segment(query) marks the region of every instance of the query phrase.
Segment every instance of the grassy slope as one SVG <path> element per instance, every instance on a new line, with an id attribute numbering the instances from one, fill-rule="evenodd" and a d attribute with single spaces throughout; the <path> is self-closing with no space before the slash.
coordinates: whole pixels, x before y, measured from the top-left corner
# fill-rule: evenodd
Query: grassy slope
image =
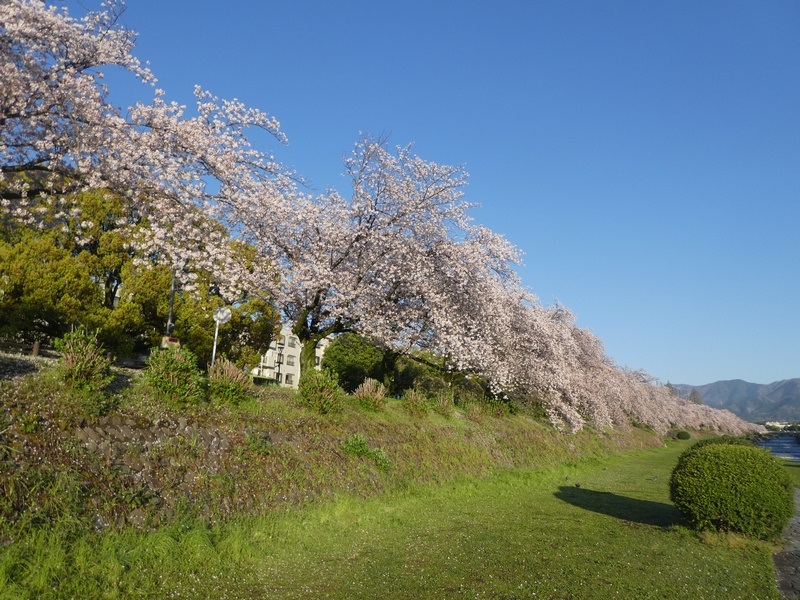
<path id="1" fill-rule="evenodd" d="M 274 442 L 257 448 L 241 433 L 228 458 L 240 467 L 220 477 L 199 478 L 186 510 L 148 532 L 127 528 L 89 533 L 84 515 L 75 509 L 5 539 L 0 555 L 0 597 L 186 597 L 205 598 L 334 597 L 391 598 L 463 596 L 573 598 L 634 597 L 776 598 L 769 546 L 728 536 L 698 537 L 683 528 L 668 500 L 667 479 L 683 443 L 662 448 L 659 438 L 637 429 L 629 433 L 562 435 L 529 417 L 451 416 L 409 417 L 395 403 L 382 413 L 369 413 L 351 405 L 338 417 L 319 417 L 299 408 L 290 396 L 269 394 L 236 411 L 197 409 L 187 416 L 236 431 L 272 431 Z M 54 391 L 43 401 L 27 393 L 10 399 L 7 387 L 2 397 L 5 418 L 12 423 L 21 410 L 38 412 L 40 422 L 56 416 L 59 427 L 41 424 L 27 442 L 50 450 L 55 458 L 94 468 L 81 446 L 63 442 L 77 416 Z M 341 450 L 345 438 L 355 432 L 362 433 L 373 447 L 383 447 L 394 466 L 382 473 L 368 457 L 356 458 Z M 123 395 L 114 411 L 136 419 L 175 418 L 137 394 Z M 107 463 L 102 485 L 110 485 L 109 510 L 123 509 L 130 478 L 116 478 Z M 249 516 L 232 510 L 227 520 L 215 524 L 225 501 L 234 506 L 240 494 L 259 494 L 259 500 Z M 83 472 L 81 484 L 97 498 L 96 474 Z M 47 391 L 46 381 L 38 380 L 27 387 Z M 59 443 L 46 443 L 36 438 L 53 434 Z M 6 470 L 5 493 L 15 476 Z M 198 459 L 188 452 L 185 461 Z"/>
<path id="2" fill-rule="evenodd" d="M 304 509 L 233 521 L 213 528 L 185 525 L 148 533 L 123 532 L 83 537 L 72 543 L 68 551 L 46 535 L 28 541 L 29 570 L 19 591 L 20 597 L 71 597 L 290 598 L 440 598 L 444 597 L 561 598 L 778 598 L 772 578 L 771 546 L 730 536 L 697 536 L 679 525 L 679 516 L 667 500 L 667 478 L 682 445 L 584 461 L 538 470 L 509 470 L 482 479 L 466 478 L 440 486 L 421 486 L 367 500 L 347 497 Z M 11 556 L 18 548 L 6 548 L 0 567 L 7 574 Z"/>

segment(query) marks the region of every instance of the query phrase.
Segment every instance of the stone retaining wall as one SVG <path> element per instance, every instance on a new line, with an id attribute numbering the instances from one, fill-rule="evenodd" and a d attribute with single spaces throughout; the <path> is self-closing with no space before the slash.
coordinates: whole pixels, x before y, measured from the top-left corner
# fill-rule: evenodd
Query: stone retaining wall
<path id="1" fill-rule="evenodd" d="M 101 418 L 96 426 L 78 427 L 73 434 L 90 450 L 108 453 L 121 449 L 126 451 L 131 449 L 148 450 L 171 441 L 176 438 L 183 438 L 194 444 L 199 444 L 207 452 L 227 451 L 230 447 L 230 440 L 217 427 L 204 427 L 189 422 L 184 418 L 180 418 L 177 423 L 158 422 L 144 426 L 131 419 L 116 416 L 109 418 Z"/>

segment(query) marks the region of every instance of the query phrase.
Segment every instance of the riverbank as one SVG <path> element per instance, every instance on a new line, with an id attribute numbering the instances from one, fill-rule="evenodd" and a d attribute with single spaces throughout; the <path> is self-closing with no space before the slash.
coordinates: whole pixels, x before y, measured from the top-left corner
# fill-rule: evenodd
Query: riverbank
<path id="1" fill-rule="evenodd" d="M 698 535 L 683 526 L 680 515 L 668 501 L 668 476 L 686 442 L 669 442 L 669 447 L 575 460 L 541 469 L 500 470 L 485 478 L 464 477 L 444 485 L 415 485 L 367 500 L 344 494 L 322 504 L 208 526 L 189 523 L 150 532 L 121 531 L 84 536 L 58 547 L 55 532 L 6 547 L 0 553 L 0 573 L 17 575 L 17 582 L 5 581 L 7 596 L 16 597 L 299 598 L 428 598 L 477 597 L 602 599 L 635 598 L 777 599 L 770 544 L 728 535 Z"/>
<path id="2" fill-rule="evenodd" d="M 760 437 L 757 442 L 759 446 L 772 452 L 775 456 L 784 460 L 784 466 L 794 479 L 796 488 L 795 493 L 795 514 L 787 526 L 782 536 L 782 547 L 778 549 L 774 555 L 774 560 L 776 575 L 776 583 L 783 600 L 800 600 L 800 444 L 797 443 L 796 434 L 778 433 L 771 433 Z"/>
<path id="3" fill-rule="evenodd" d="M 797 440 L 800 433 L 794 432 L 786 432 L 784 433 L 769 433 L 758 436 L 756 442 L 758 446 L 768 450 L 777 457 L 786 460 L 800 462 L 800 441 Z"/>
<path id="4" fill-rule="evenodd" d="M 156 529 L 186 518 L 215 523 L 232 518 L 323 502 L 343 492 L 369 497 L 416 484 L 448 482 L 459 476 L 486 476 L 498 468 L 542 468 L 570 460 L 663 444 L 660 437 L 645 429 L 564 435 L 530 413 L 509 414 L 500 407 L 477 403 L 464 407 L 449 405 L 412 414 L 401 401 L 390 400 L 382 411 L 366 410 L 350 397 L 340 413 L 321 415 L 303 406 L 289 388 L 259 387 L 250 399 L 235 406 L 204 404 L 169 408 L 152 397 L 136 372 L 116 371 L 111 393 L 101 398 L 72 393 L 62 385 L 51 369 L 45 369 L 13 377 L 0 388 L 0 500 L 0 543 L 19 527 L 67 520 L 89 530 Z M 26 372 L 15 364 L 3 372 Z"/>
<path id="5" fill-rule="evenodd" d="M 446 411 L 411 414 L 393 401 L 381 412 L 366 411 L 350 400 L 339 415 L 318 415 L 302 407 L 288 390 L 261 389 L 252 400 L 235 408 L 204 406 L 174 411 L 150 400 L 137 383 L 137 373 L 117 372 L 112 400 L 102 415 L 87 412 L 85 398 L 71 396 L 46 370 L 16 375 L 0 387 L 0 508 L 3 512 L 0 558 L 0 597 L 349 598 L 478 596 L 572 598 L 636 597 L 777 598 L 770 545 L 731 536 L 699 536 L 687 529 L 668 499 L 668 477 L 678 456 L 692 441 L 665 440 L 648 430 L 562 434 L 531 415 L 493 412 L 490 407 L 451 407 Z"/>

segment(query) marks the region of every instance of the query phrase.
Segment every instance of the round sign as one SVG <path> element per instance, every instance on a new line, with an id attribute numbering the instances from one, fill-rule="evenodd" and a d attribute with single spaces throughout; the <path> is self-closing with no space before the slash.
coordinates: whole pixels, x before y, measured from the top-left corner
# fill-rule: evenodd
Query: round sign
<path id="1" fill-rule="evenodd" d="M 215 310 L 213 314 L 215 321 L 220 324 L 224 324 L 228 322 L 231 318 L 232 314 L 230 308 L 226 307 L 222 307 Z"/>

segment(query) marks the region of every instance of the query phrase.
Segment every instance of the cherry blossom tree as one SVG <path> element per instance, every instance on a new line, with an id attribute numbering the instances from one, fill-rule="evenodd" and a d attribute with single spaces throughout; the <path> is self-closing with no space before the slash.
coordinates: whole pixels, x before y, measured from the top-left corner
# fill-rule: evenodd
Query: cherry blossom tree
<path id="1" fill-rule="evenodd" d="M 422 160 L 407 146 L 390 150 L 385 140 L 362 137 L 344 163 L 351 190 L 346 196 L 332 189 L 315 196 L 305 192 L 297 175 L 247 138 L 253 128 L 268 132 L 278 144 L 285 141 L 276 119 L 234 100 L 221 100 L 201 88 L 195 88 L 197 104 L 193 111 L 166 100 L 152 73 L 132 55 L 136 34 L 118 24 L 124 5 L 113 0 L 80 18 L 38 0 L 2 0 L 0 8 L 0 218 L 20 220 L 35 228 L 48 226 L 38 211 L 76 216 L 70 198 L 81 190 L 108 190 L 121 198 L 128 214 L 146 216 L 149 225 L 134 240 L 139 254 L 176 266 L 190 264 L 217 277 L 215 285 L 230 300 L 254 292 L 273 299 L 302 342 L 301 366 L 311 367 L 316 344 L 327 335 L 349 331 L 365 334 L 400 353 L 426 349 L 442 357 L 447 367 L 474 372 L 488 379 L 497 393 L 513 390 L 540 397 L 553 423 L 564 429 L 623 427 L 639 422 L 662 432 L 673 426 L 701 426 L 738 432 L 750 427 L 731 414 L 682 401 L 640 375 L 614 366 L 596 337 L 577 327 L 570 312 L 561 306 L 545 307 L 520 282 L 514 270 L 521 253 L 502 236 L 474 223 L 462 195 L 467 176 L 462 168 Z M 111 104 L 103 75 L 116 69 L 138 79 L 152 97 L 123 110 Z"/>
<path id="2" fill-rule="evenodd" d="M 272 263 L 280 267 L 281 279 L 276 299 L 303 344 L 302 365 L 309 366 L 316 343 L 329 334 L 356 330 L 398 350 L 429 349 L 451 359 L 454 366 L 471 365 L 487 341 L 482 332 L 492 330 L 495 310 L 489 305 L 493 296 L 519 287 L 513 267 L 519 252 L 499 235 L 473 223 L 468 214 L 470 205 L 461 199 L 466 176 L 460 167 L 444 166 L 421 159 L 404 146 L 391 152 L 384 141 L 363 137 L 344 164 L 353 188 L 348 199 L 333 190 L 317 197 L 294 195 L 291 204 L 278 213 L 247 216 L 249 220 L 237 222 L 236 229 Z"/>
<path id="3" fill-rule="evenodd" d="M 176 265 L 191 262 L 219 274 L 224 288 L 232 298 L 245 286 L 264 287 L 265 272 L 246 268 L 229 253 L 228 232 L 213 223 L 224 222 L 227 214 L 245 208 L 256 189 L 260 198 L 278 199 L 293 185 L 292 174 L 275 162 L 271 155 L 253 148 L 244 133 L 250 128 L 261 128 L 283 142 L 277 120 L 235 101 L 222 101 L 197 87 L 197 116 L 187 117 L 185 107 L 165 101 L 162 91 L 155 89 L 150 103 L 138 103 L 124 112 L 111 103 L 103 80 L 105 72 L 120 69 L 141 80 L 144 89 L 156 82 L 151 72 L 132 55 L 135 34 L 117 24 L 124 5 L 113 1 L 77 20 L 65 11 L 36 0 L 10 0 L 0 3 L 0 171 L 0 201 L 3 214 L 37 223 L 32 201 L 64 205 L 67 193 L 87 189 L 109 189 L 126 199 L 132 208 L 149 217 L 152 228 L 138 243 L 142 251 L 152 250 Z"/>

